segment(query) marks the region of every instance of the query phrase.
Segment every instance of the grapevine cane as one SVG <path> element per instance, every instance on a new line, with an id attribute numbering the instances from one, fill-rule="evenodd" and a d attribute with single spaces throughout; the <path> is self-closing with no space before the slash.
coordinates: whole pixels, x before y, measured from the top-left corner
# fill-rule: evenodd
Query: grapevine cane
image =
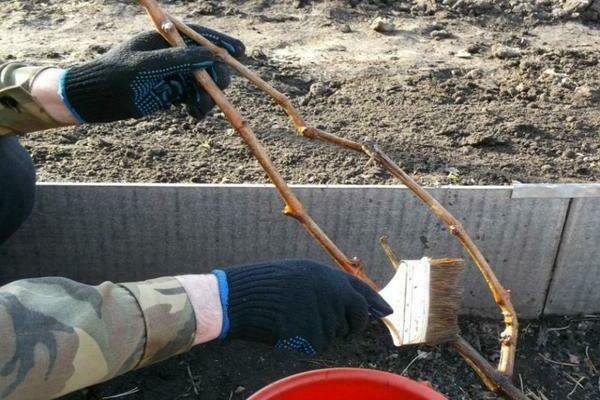
<path id="1" fill-rule="evenodd" d="M 490 266 L 462 226 L 443 206 L 424 190 L 379 149 L 375 147 L 371 147 L 307 126 L 286 96 L 279 92 L 227 53 L 227 51 L 216 46 L 177 19 L 165 14 L 154 0 L 137 0 L 147 11 L 161 35 L 173 46 L 186 46 L 178 31 L 179 30 L 208 49 L 273 98 L 286 112 L 301 135 L 310 138 L 332 143 L 367 155 L 376 161 L 413 191 L 444 222 L 448 225 L 450 232 L 456 236 L 479 268 L 504 316 L 506 327 L 501 339 L 502 346 L 498 372 L 484 359 L 460 336 L 452 344 L 475 370 L 490 389 L 515 399 L 526 398 L 510 382 L 506 377 L 512 375 L 518 332 L 518 320 L 510 299 L 510 293 L 502 287 Z M 305 211 L 302 205 L 289 188 L 268 157 L 264 149 L 250 128 L 205 71 L 197 71 L 193 74 L 205 91 L 210 95 L 232 125 L 247 144 L 277 189 L 285 204 L 284 213 L 298 220 L 334 259 L 341 268 L 363 279 L 373 287 L 377 286 L 366 275 L 357 259 L 351 260 L 342 253 Z"/>

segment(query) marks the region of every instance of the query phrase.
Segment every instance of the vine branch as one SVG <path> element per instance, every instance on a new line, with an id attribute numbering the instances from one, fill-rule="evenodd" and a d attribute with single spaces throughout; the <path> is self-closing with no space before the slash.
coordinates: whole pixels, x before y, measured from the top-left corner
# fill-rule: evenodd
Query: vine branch
<path id="1" fill-rule="evenodd" d="M 499 364 L 497 370 L 460 336 L 452 344 L 465 360 L 478 374 L 490 390 L 500 393 L 511 399 L 525 399 L 525 396 L 512 385 L 509 378 L 513 372 L 518 334 L 518 320 L 510 298 L 510 293 L 502 286 L 490 266 L 458 220 L 451 215 L 447 210 L 377 147 L 363 144 L 325 132 L 316 128 L 308 127 L 288 98 L 230 55 L 226 50 L 218 47 L 179 20 L 162 11 L 155 0 L 136 0 L 145 8 L 159 33 L 173 46 L 185 47 L 185 43 L 180 35 L 179 31 L 211 51 L 240 74 L 252 82 L 260 89 L 271 96 L 287 113 L 299 134 L 310 139 L 331 143 L 369 156 L 404 184 L 432 210 L 435 215 L 447 225 L 449 230 L 461 243 L 483 275 L 496 302 L 501 309 L 506 327 L 501 337 L 501 351 Z M 211 97 L 222 111 L 234 129 L 238 132 L 275 186 L 285 205 L 283 212 L 299 221 L 332 257 L 341 268 L 365 281 L 373 288 L 378 287 L 365 273 L 358 258 L 349 259 L 321 229 L 306 211 L 269 158 L 264 148 L 246 122 L 204 70 L 193 72 L 200 85 Z"/>
<path id="2" fill-rule="evenodd" d="M 305 210 L 302 204 L 289 187 L 268 156 L 266 151 L 244 119 L 214 82 L 205 70 L 199 70 L 194 72 L 195 77 L 200 85 L 211 97 L 222 111 L 230 123 L 243 139 L 270 179 L 276 187 L 285 205 L 282 213 L 298 220 L 306 229 L 323 247 L 334 259 L 337 264 L 344 270 L 358 277 L 374 288 L 378 287 L 364 272 L 360 262 L 357 258 L 349 259 L 321 229 Z M 137 0 L 145 8 L 159 33 L 174 47 L 186 47 L 185 43 L 169 16 L 162 11 L 155 0 Z M 236 60 L 232 56 L 230 60 Z"/>

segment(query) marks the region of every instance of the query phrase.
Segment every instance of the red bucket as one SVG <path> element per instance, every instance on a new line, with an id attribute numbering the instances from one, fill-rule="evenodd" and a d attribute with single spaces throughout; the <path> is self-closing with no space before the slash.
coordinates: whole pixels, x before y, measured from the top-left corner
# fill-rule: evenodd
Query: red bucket
<path id="1" fill-rule="evenodd" d="M 254 394 L 247 400 L 363 400 L 447 400 L 444 396 L 425 385 L 395 374 L 376 370 L 353 368 L 333 368 L 327 369 L 315 370 L 291 376 L 272 383 Z"/>

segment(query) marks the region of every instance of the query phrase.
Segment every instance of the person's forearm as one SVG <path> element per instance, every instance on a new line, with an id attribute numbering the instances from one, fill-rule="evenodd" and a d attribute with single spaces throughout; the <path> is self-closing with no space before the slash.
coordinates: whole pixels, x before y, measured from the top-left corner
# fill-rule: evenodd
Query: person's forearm
<path id="1" fill-rule="evenodd" d="M 64 125 L 73 125 L 79 123 L 75 117 L 64 102 L 60 95 L 60 83 L 64 70 L 56 68 L 51 68 L 43 71 L 37 75 L 31 86 L 31 93 L 34 98 L 53 119 Z"/>
<path id="2" fill-rule="evenodd" d="M 219 337 L 222 328 L 223 314 L 217 278 L 211 274 L 209 275 L 190 275 L 176 276 L 176 278 L 185 289 L 193 309 L 196 320 L 196 331 L 194 341 L 194 345 L 211 341 Z"/>
<path id="3" fill-rule="evenodd" d="M 59 90 L 61 85 L 62 70 L 55 68 L 32 66 L 20 63 L 13 62 L 0 65 L 0 136 L 12 134 L 20 134 L 71 125 L 77 122 L 66 103 L 62 100 Z"/>
<path id="4" fill-rule="evenodd" d="M 0 399 L 31 399 L 55 397 L 111 378 L 136 368 L 142 367 L 188 350 L 192 345 L 214 339 L 219 335 L 222 316 L 216 279 L 211 275 L 188 275 L 175 278 L 167 278 L 127 284 L 104 283 L 98 286 L 90 286 L 62 278 L 42 278 L 17 281 L 0 288 Z"/>

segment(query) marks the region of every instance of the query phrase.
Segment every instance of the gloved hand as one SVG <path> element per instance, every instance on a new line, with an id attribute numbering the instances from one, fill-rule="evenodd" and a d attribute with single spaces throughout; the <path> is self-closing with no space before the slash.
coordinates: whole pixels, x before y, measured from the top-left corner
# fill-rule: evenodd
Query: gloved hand
<path id="1" fill-rule="evenodd" d="M 302 260 L 288 260 L 251 265 L 231 267 L 226 269 L 212 271 L 218 280 L 223 314 L 223 323 L 220 338 L 230 337 L 261 342 L 282 349 L 296 350 L 311 355 L 324 350 L 335 338 L 362 331 L 366 327 L 369 314 L 379 318 L 392 313 L 392 309 L 379 295 L 363 282 L 344 272 L 312 261 Z"/>
<path id="2" fill-rule="evenodd" d="M 230 74 L 228 68 L 222 63 L 216 61 L 209 50 L 192 43 L 188 38 L 188 48 L 172 48 L 157 32 L 145 32 L 114 48 L 96 60 L 66 70 L 60 79 L 59 94 L 73 115 L 81 122 L 107 122 L 130 118 L 138 118 L 169 108 L 171 105 L 185 103 L 190 114 L 198 119 L 204 117 L 214 106 L 213 100 L 199 88 L 192 75 L 192 70 L 207 69 L 219 87 L 224 90 L 230 82 Z M 244 54 L 245 48 L 242 42 L 223 34 L 197 25 L 191 25 L 192 28 L 219 46 L 228 50 L 233 56 L 238 57 Z"/>

